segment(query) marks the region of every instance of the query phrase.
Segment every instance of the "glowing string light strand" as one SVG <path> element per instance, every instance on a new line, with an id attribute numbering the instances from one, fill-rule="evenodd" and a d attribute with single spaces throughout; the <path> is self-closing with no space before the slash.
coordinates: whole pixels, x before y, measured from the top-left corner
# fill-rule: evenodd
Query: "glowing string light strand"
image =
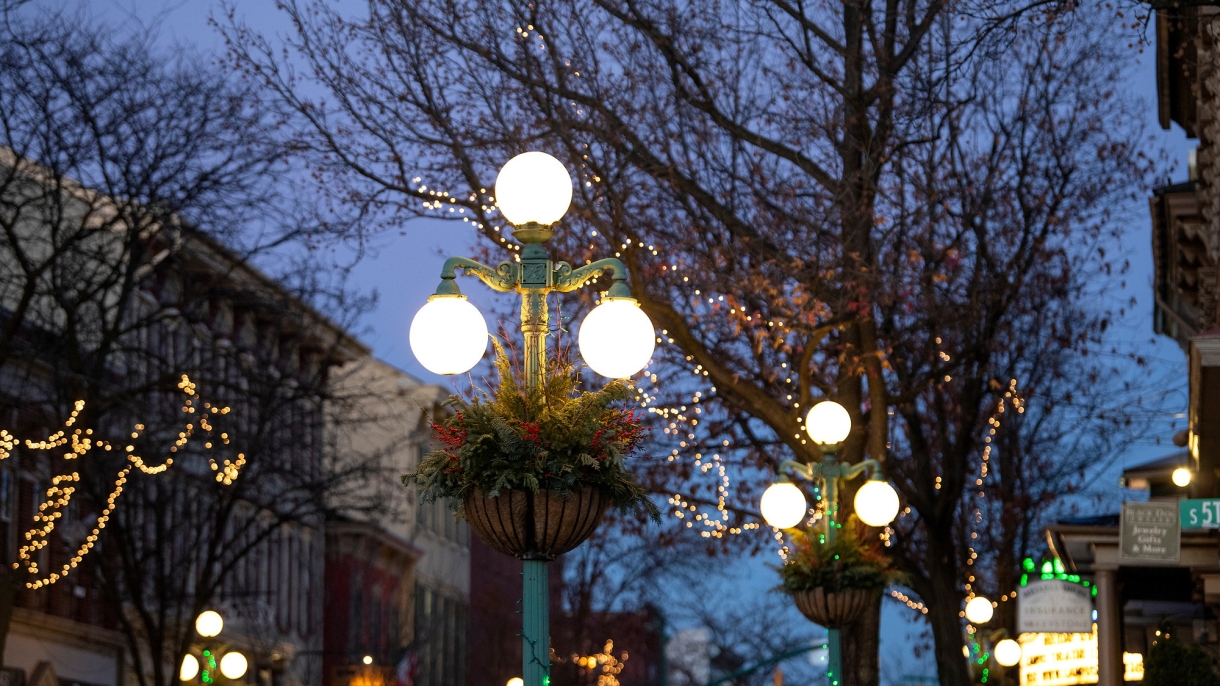
<path id="1" fill-rule="evenodd" d="M 18 561 L 13 563 L 14 570 L 24 565 L 31 575 L 40 575 L 39 566 L 33 555 L 47 546 L 58 520 L 62 519 L 80 480 L 79 471 L 54 476 L 38 511 L 33 517 L 34 527 L 24 534 L 25 543 L 18 552 Z M 121 450 L 127 453 L 127 464 L 117 473 L 114 486 L 92 530 L 69 561 L 58 571 L 27 582 L 26 588 L 36 589 L 53 584 L 67 576 L 95 546 L 113 511 L 132 470 L 136 469 L 147 475 L 161 474 L 174 464 L 173 457 L 167 457 L 161 464 L 151 465 L 135 452 L 135 445 L 127 444 Z M 96 448 L 105 451 L 116 450 L 114 443 L 93 438 L 93 429 L 72 429 L 85 405 L 84 400 L 77 400 L 64 428 L 40 441 L 25 440 L 23 445 L 30 450 L 49 451 L 66 445 L 70 449 L 61 456 L 66 461 L 76 460 Z M 178 386 L 186 397 L 181 410 L 186 415 L 199 414 L 198 425 L 210 439 L 216 430 L 208 415 L 228 415 L 231 408 L 202 403 L 202 412 L 197 412 L 198 397 L 195 384 L 184 374 Z M 209 456 L 209 462 L 218 482 L 228 485 L 237 479 L 246 461 L 244 454 L 238 453 L 236 460 L 224 460 L 223 467 Z M 7 459 L 21 442 L 6 430 L 0 430 L 0 460 Z M 186 446 L 195 434 L 195 422 L 187 422 L 168 451 L 173 453 Z M 145 429 L 144 424 L 135 424 L 129 438 L 136 440 Z M 230 439 L 228 433 L 220 433 L 220 444 L 229 445 Z M 205 449 L 211 449 L 214 443 L 209 439 L 205 444 Z"/>

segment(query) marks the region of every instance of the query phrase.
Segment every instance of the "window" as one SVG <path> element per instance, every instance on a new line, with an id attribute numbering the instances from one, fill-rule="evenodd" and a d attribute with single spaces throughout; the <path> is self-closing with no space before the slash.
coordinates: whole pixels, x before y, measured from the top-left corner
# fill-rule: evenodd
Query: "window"
<path id="1" fill-rule="evenodd" d="M 415 634 L 415 645 L 419 660 L 418 686 L 461 686 L 465 684 L 466 646 L 466 632 L 468 607 L 466 603 L 443 592 L 421 584 L 416 591 Z"/>

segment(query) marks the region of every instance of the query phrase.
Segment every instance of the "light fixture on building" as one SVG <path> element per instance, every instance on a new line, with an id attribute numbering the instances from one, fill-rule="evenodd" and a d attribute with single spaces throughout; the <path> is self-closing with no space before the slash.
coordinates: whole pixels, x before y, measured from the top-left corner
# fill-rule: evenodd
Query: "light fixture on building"
<path id="1" fill-rule="evenodd" d="M 365 655 L 362 659 L 363 664 L 367 665 L 371 665 L 373 662 L 373 657 L 370 655 Z"/>
<path id="2" fill-rule="evenodd" d="M 1190 484 L 1193 476 L 1191 471 L 1185 467 L 1180 467 L 1173 470 L 1171 477 L 1174 484 L 1179 487 L 1184 488 Z"/>
<path id="3" fill-rule="evenodd" d="M 507 680 L 506 686 L 524 686 L 524 680 L 520 677 L 514 677 Z"/>

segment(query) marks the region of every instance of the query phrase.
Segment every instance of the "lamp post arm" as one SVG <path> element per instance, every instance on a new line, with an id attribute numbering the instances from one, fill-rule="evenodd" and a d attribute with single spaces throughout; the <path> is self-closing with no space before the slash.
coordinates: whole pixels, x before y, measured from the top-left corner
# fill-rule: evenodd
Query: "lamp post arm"
<path id="1" fill-rule="evenodd" d="M 613 272 L 613 282 L 606 296 L 613 298 L 627 298 L 631 297 L 630 291 L 626 285 L 627 273 L 625 266 L 618 258 L 605 258 L 575 269 L 565 262 L 556 263 L 554 273 L 554 290 L 561 292 L 569 292 L 579 288 L 592 279 L 608 271 Z"/>
<path id="2" fill-rule="evenodd" d="M 779 473 L 784 476 L 789 470 L 807 481 L 811 481 L 822 476 L 821 471 L 821 464 L 817 463 L 808 463 L 808 464 L 790 460 L 783 460 L 779 466 Z"/>
<path id="3" fill-rule="evenodd" d="M 847 479 L 852 479 L 864 472 L 871 469 L 873 478 L 880 478 L 881 472 L 881 465 L 876 459 L 866 459 L 859 463 L 850 465 L 846 464 L 841 465 L 841 477 Z"/>
<path id="4" fill-rule="evenodd" d="M 456 283 L 456 269 L 461 268 L 465 270 L 466 274 L 475 276 L 494 290 L 502 292 L 509 292 L 516 288 L 518 281 L 518 268 L 513 263 L 506 261 L 500 263 L 497 267 L 493 268 L 468 258 L 460 257 L 452 257 L 447 259 L 442 268 L 441 275 L 442 280 L 436 291 L 436 295 L 460 295 L 460 290 Z"/>

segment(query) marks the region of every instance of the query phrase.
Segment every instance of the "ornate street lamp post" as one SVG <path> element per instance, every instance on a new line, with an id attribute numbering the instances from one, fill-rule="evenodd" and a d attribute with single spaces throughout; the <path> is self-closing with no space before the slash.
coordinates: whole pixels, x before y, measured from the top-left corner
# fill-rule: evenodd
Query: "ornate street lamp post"
<path id="1" fill-rule="evenodd" d="M 887 526 L 897 516 L 899 505 L 898 493 L 882 478 L 880 462 L 870 459 L 854 464 L 837 463 L 837 453 L 850 432 L 851 426 L 850 416 L 842 406 L 832 401 L 823 401 L 814 406 L 807 414 L 805 428 L 822 453 L 822 462 L 806 464 L 794 461 L 782 461 L 776 482 L 767 488 L 761 499 L 760 508 L 764 518 L 771 526 L 781 529 L 794 528 L 804 521 L 809 510 L 803 492 L 790 480 L 789 472 L 808 481 L 821 480 L 825 511 L 817 529 L 826 544 L 833 543 L 841 524 L 836 521 L 838 510 L 838 479 L 850 480 L 867 471 L 871 471 L 871 478 L 857 492 L 854 502 L 856 514 L 865 524 L 876 527 Z M 840 628 L 828 626 L 828 676 L 831 686 L 841 683 L 842 665 Z"/>
<path id="2" fill-rule="evenodd" d="M 565 262 L 553 261 L 544 246 L 554 235 L 553 227 L 567 211 L 572 195 L 572 179 L 560 161 L 542 152 L 528 152 L 511 159 L 498 173 L 494 200 L 505 219 L 514 226 L 513 237 L 523 245 L 517 262 L 503 261 L 494 268 L 464 257 L 449 258 L 442 267 L 440 286 L 412 322 L 410 336 L 411 349 L 424 367 L 438 374 L 460 374 L 474 367 L 486 351 L 488 333 L 484 317 L 461 293 L 455 278 L 459 268 L 499 292 L 516 291 L 521 297 L 520 321 L 524 340 L 524 368 L 529 389 L 542 386 L 546 367 L 546 338 L 549 333 L 547 297 L 551 292 L 568 293 L 609 271 L 613 284 L 579 327 L 578 345 L 585 363 L 600 375 L 621 379 L 638 373 L 650 361 L 655 345 L 655 329 L 628 290 L 626 268 L 618 259 L 608 258 L 575 268 Z M 523 686 L 545 686 L 549 679 L 549 628 L 546 560 L 525 558 L 524 565 L 523 608 Z"/>
<path id="3" fill-rule="evenodd" d="M 198 677 L 202 684 L 215 684 L 217 672 L 226 679 L 234 681 L 244 676 L 248 668 L 248 659 L 238 650 L 226 650 L 224 646 L 218 647 L 213 645 L 202 647 L 200 658 L 191 653 L 185 655 L 179 669 L 179 681 L 190 682 Z M 215 639 L 222 631 L 224 623 L 220 614 L 212 610 L 206 610 L 197 617 L 195 623 L 196 632 L 205 639 Z"/>

